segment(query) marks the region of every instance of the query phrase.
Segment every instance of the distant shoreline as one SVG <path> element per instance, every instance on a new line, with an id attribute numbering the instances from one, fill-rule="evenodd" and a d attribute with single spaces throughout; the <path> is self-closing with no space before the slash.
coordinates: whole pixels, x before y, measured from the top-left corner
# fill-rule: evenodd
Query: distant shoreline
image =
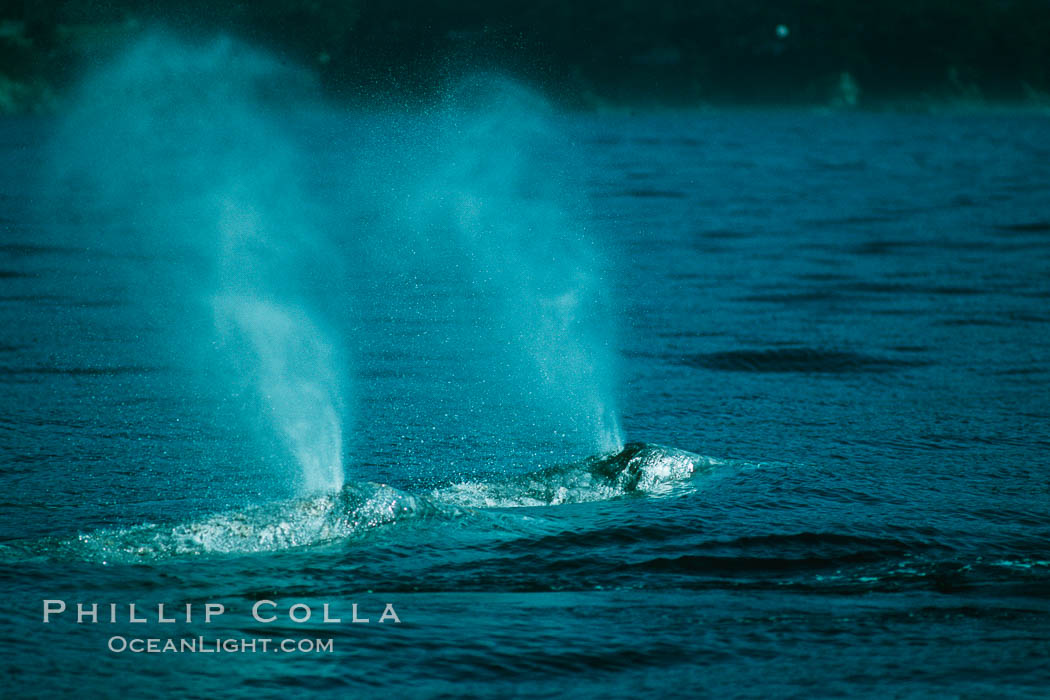
<path id="1" fill-rule="evenodd" d="M 0 10 L 0 114 L 61 113 L 65 93 L 79 82 L 79 76 L 152 29 L 159 26 L 192 39 L 227 34 L 273 53 L 282 63 L 306 67 L 333 101 L 362 106 L 425 106 L 441 99 L 443 85 L 479 69 L 504 73 L 535 87 L 560 106 L 583 111 L 754 108 L 817 108 L 904 112 L 1050 109 L 1050 32 L 1050 4 L 1033 0 L 959 5 L 948 0 L 931 0 L 918 9 L 906 2 L 863 3 L 858 0 L 754 0 L 744 7 L 724 3 L 675 0 L 647 4 L 628 0 L 614 6 L 587 0 L 568 4 L 513 0 L 490 7 L 439 0 L 347 0 L 339 2 L 182 2 L 159 0 L 146 10 L 127 0 L 105 3 L 40 1 L 20 10 Z"/>
<path id="2" fill-rule="evenodd" d="M 844 104 L 832 98 L 824 101 L 740 100 L 719 99 L 687 101 L 683 99 L 651 97 L 632 100 L 616 100 L 593 95 L 569 96 L 553 94 L 539 87 L 558 109 L 572 113 L 599 113 L 623 115 L 665 113 L 703 113 L 766 111 L 787 111 L 872 114 L 966 114 L 1026 113 L 1050 115 L 1050 97 L 1036 96 L 1028 99 L 998 100 L 956 98 L 924 95 L 895 98 L 869 99 L 853 104 Z M 67 91 L 43 81 L 21 82 L 0 76 L 0 117 L 55 116 L 63 113 L 71 99 Z M 328 94 L 318 103 L 355 110 L 371 109 L 405 111 L 426 111 L 441 102 L 441 92 L 435 88 L 434 94 L 427 96 L 384 93 L 366 99 Z"/>

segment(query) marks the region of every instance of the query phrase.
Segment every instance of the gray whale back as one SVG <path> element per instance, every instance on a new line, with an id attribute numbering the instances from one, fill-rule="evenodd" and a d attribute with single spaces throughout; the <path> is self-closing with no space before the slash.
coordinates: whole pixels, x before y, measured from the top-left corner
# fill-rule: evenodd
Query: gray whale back
<path id="1" fill-rule="evenodd" d="M 12 558 L 43 556 L 51 558 L 126 562 L 206 555 L 257 553 L 350 540 L 400 522 L 417 522 L 477 515 L 478 508 L 509 508 L 525 506 L 544 506 L 604 500 L 631 494 L 657 494 L 669 492 L 675 484 L 723 463 L 677 448 L 645 443 L 628 443 L 621 451 L 494 481 L 458 483 L 426 494 L 411 494 L 386 485 L 367 482 L 348 483 L 339 491 L 223 512 L 182 523 L 137 525 L 121 528 L 105 528 L 70 538 L 50 538 L 0 545 L 0 561 Z"/>
<path id="2" fill-rule="evenodd" d="M 657 494 L 670 491 L 676 483 L 719 465 L 720 461 L 680 449 L 650 443 L 632 442 L 617 453 L 593 456 L 578 462 L 543 469 L 505 480 L 490 482 L 462 482 L 433 492 L 432 496 L 438 501 L 461 506 L 498 508 L 551 505 L 602 500 L 630 494 Z"/>

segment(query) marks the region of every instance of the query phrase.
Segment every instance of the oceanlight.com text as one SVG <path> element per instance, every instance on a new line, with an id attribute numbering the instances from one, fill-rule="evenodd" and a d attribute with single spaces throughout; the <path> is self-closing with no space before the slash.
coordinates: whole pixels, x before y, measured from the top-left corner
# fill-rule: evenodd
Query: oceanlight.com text
<path id="1" fill-rule="evenodd" d="M 117 635 L 109 638 L 107 645 L 108 651 L 115 653 L 148 654 L 171 653 L 329 653 L 334 651 L 334 639 L 302 638 L 298 639 L 286 638 L 220 638 L 208 639 L 204 637 L 176 638 L 158 638 L 126 637 Z"/>

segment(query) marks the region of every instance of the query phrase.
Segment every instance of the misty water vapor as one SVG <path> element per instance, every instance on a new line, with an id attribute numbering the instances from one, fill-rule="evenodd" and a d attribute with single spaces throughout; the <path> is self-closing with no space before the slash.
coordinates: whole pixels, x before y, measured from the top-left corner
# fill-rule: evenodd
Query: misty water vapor
<path id="1" fill-rule="evenodd" d="M 460 83 L 437 109 L 410 115 L 351 115 L 321 104 L 310 76 L 228 38 L 193 43 L 160 33 L 145 37 L 84 82 L 55 142 L 53 174 L 60 197 L 64 187 L 82 190 L 110 225 L 91 245 L 120 247 L 145 261 L 122 282 L 171 328 L 171 353 L 222 366 L 195 368 L 213 378 L 214 392 L 254 397 L 230 405 L 252 409 L 255 423 L 279 442 L 298 468 L 290 480 L 306 493 L 341 489 L 354 416 L 367 423 L 373 443 L 413 431 L 505 455 L 514 444 L 564 459 L 617 451 L 623 443 L 616 407 L 614 321 L 602 276 L 606 263 L 586 228 L 580 185 L 571 172 L 568 141 L 558 131 L 554 112 L 540 96 L 507 79 L 486 75 Z M 431 371 L 412 380 L 443 387 L 438 410 L 412 412 L 417 393 L 398 367 L 376 368 L 405 354 L 424 358 Z M 382 385 L 383 377 L 398 377 L 398 384 Z"/>
<path id="2" fill-rule="evenodd" d="M 478 76 L 459 85 L 451 94 L 438 122 L 443 138 L 437 139 L 437 164 L 417 195 L 424 236 L 450 234 L 477 300 L 489 307 L 480 324 L 485 337 L 481 343 L 497 347 L 494 371 L 504 381 L 503 391 L 524 396 L 531 413 L 591 452 L 617 452 L 624 444 L 615 403 L 614 320 L 601 274 L 604 261 L 586 229 L 580 185 L 566 164 L 571 145 L 557 130 L 553 110 L 541 97 L 513 82 L 497 76 Z"/>
<path id="3" fill-rule="evenodd" d="M 303 103 L 312 100 L 314 88 L 309 77 L 237 42 L 222 38 L 199 44 L 186 43 L 164 34 L 147 36 L 85 82 L 55 144 L 56 177 L 68 186 L 87 189 L 97 206 L 120 221 L 114 229 L 125 239 L 111 242 L 148 260 L 169 258 L 173 263 L 130 282 L 130 294 L 145 296 L 156 309 L 166 309 L 165 322 L 177 326 L 171 333 L 173 352 L 191 353 L 216 342 L 227 349 L 227 362 L 243 376 L 228 378 L 234 390 L 249 376 L 260 418 L 267 421 L 301 468 L 294 480 L 304 491 L 337 490 L 343 482 L 343 427 L 346 423 L 345 376 L 334 335 L 323 332 L 309 293 L 315 277 L 335 274 L 338 268 L 311 216 L 314 208 L 300 178 L 305 166 L 289 134 L 281 101 L 291 95 Z M 194 337 L 193 317 L 210 307 L 215 324 L 210 337 Z"/>

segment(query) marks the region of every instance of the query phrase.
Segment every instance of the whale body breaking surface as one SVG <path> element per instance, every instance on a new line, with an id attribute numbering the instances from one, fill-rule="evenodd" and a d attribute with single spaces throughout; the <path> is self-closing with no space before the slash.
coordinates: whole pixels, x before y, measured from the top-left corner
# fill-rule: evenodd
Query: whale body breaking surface
<path id="1" fill-rule="evenodd" d="M 658 495 L 669 491 L 675 483 L 721 464 L 718 460 L 676 448 L 653 444 L 635 442 L 628 443 L 617 453 L 594 456 L 579 462 L 547 468 L 503 481 L 485 482 L 464 482 L 435 491 L 434 496 L 443 502 L 470 507 L 498 508 L 557 505 L 602 500 L 630 494 Z"/>
<path id="2" fill-rule="evenodd" d="M 368 482 L 349 483 L 336 492 L 222 512 L 188 522 L 167 525 L 150 523 L 127 527 L 101 529 L 72 538 L 48 538 L 4 545 L 0 550 L 0 558 L 23 555 L 111 562 L 125 562 L 208 555 L 259 553 L 363 538 L 388 525 L 472 516 L 490 509 L 554 505 L 599 501 L 633 494 L 659 495 L 671 492 L 675 484 L 724 463 L 719 460 L 670 447 L 644 443 L 629 443 L 620 451 L 491 482 L 461 482 L 423 494 L 412 494 L 387 485 Z"/>

